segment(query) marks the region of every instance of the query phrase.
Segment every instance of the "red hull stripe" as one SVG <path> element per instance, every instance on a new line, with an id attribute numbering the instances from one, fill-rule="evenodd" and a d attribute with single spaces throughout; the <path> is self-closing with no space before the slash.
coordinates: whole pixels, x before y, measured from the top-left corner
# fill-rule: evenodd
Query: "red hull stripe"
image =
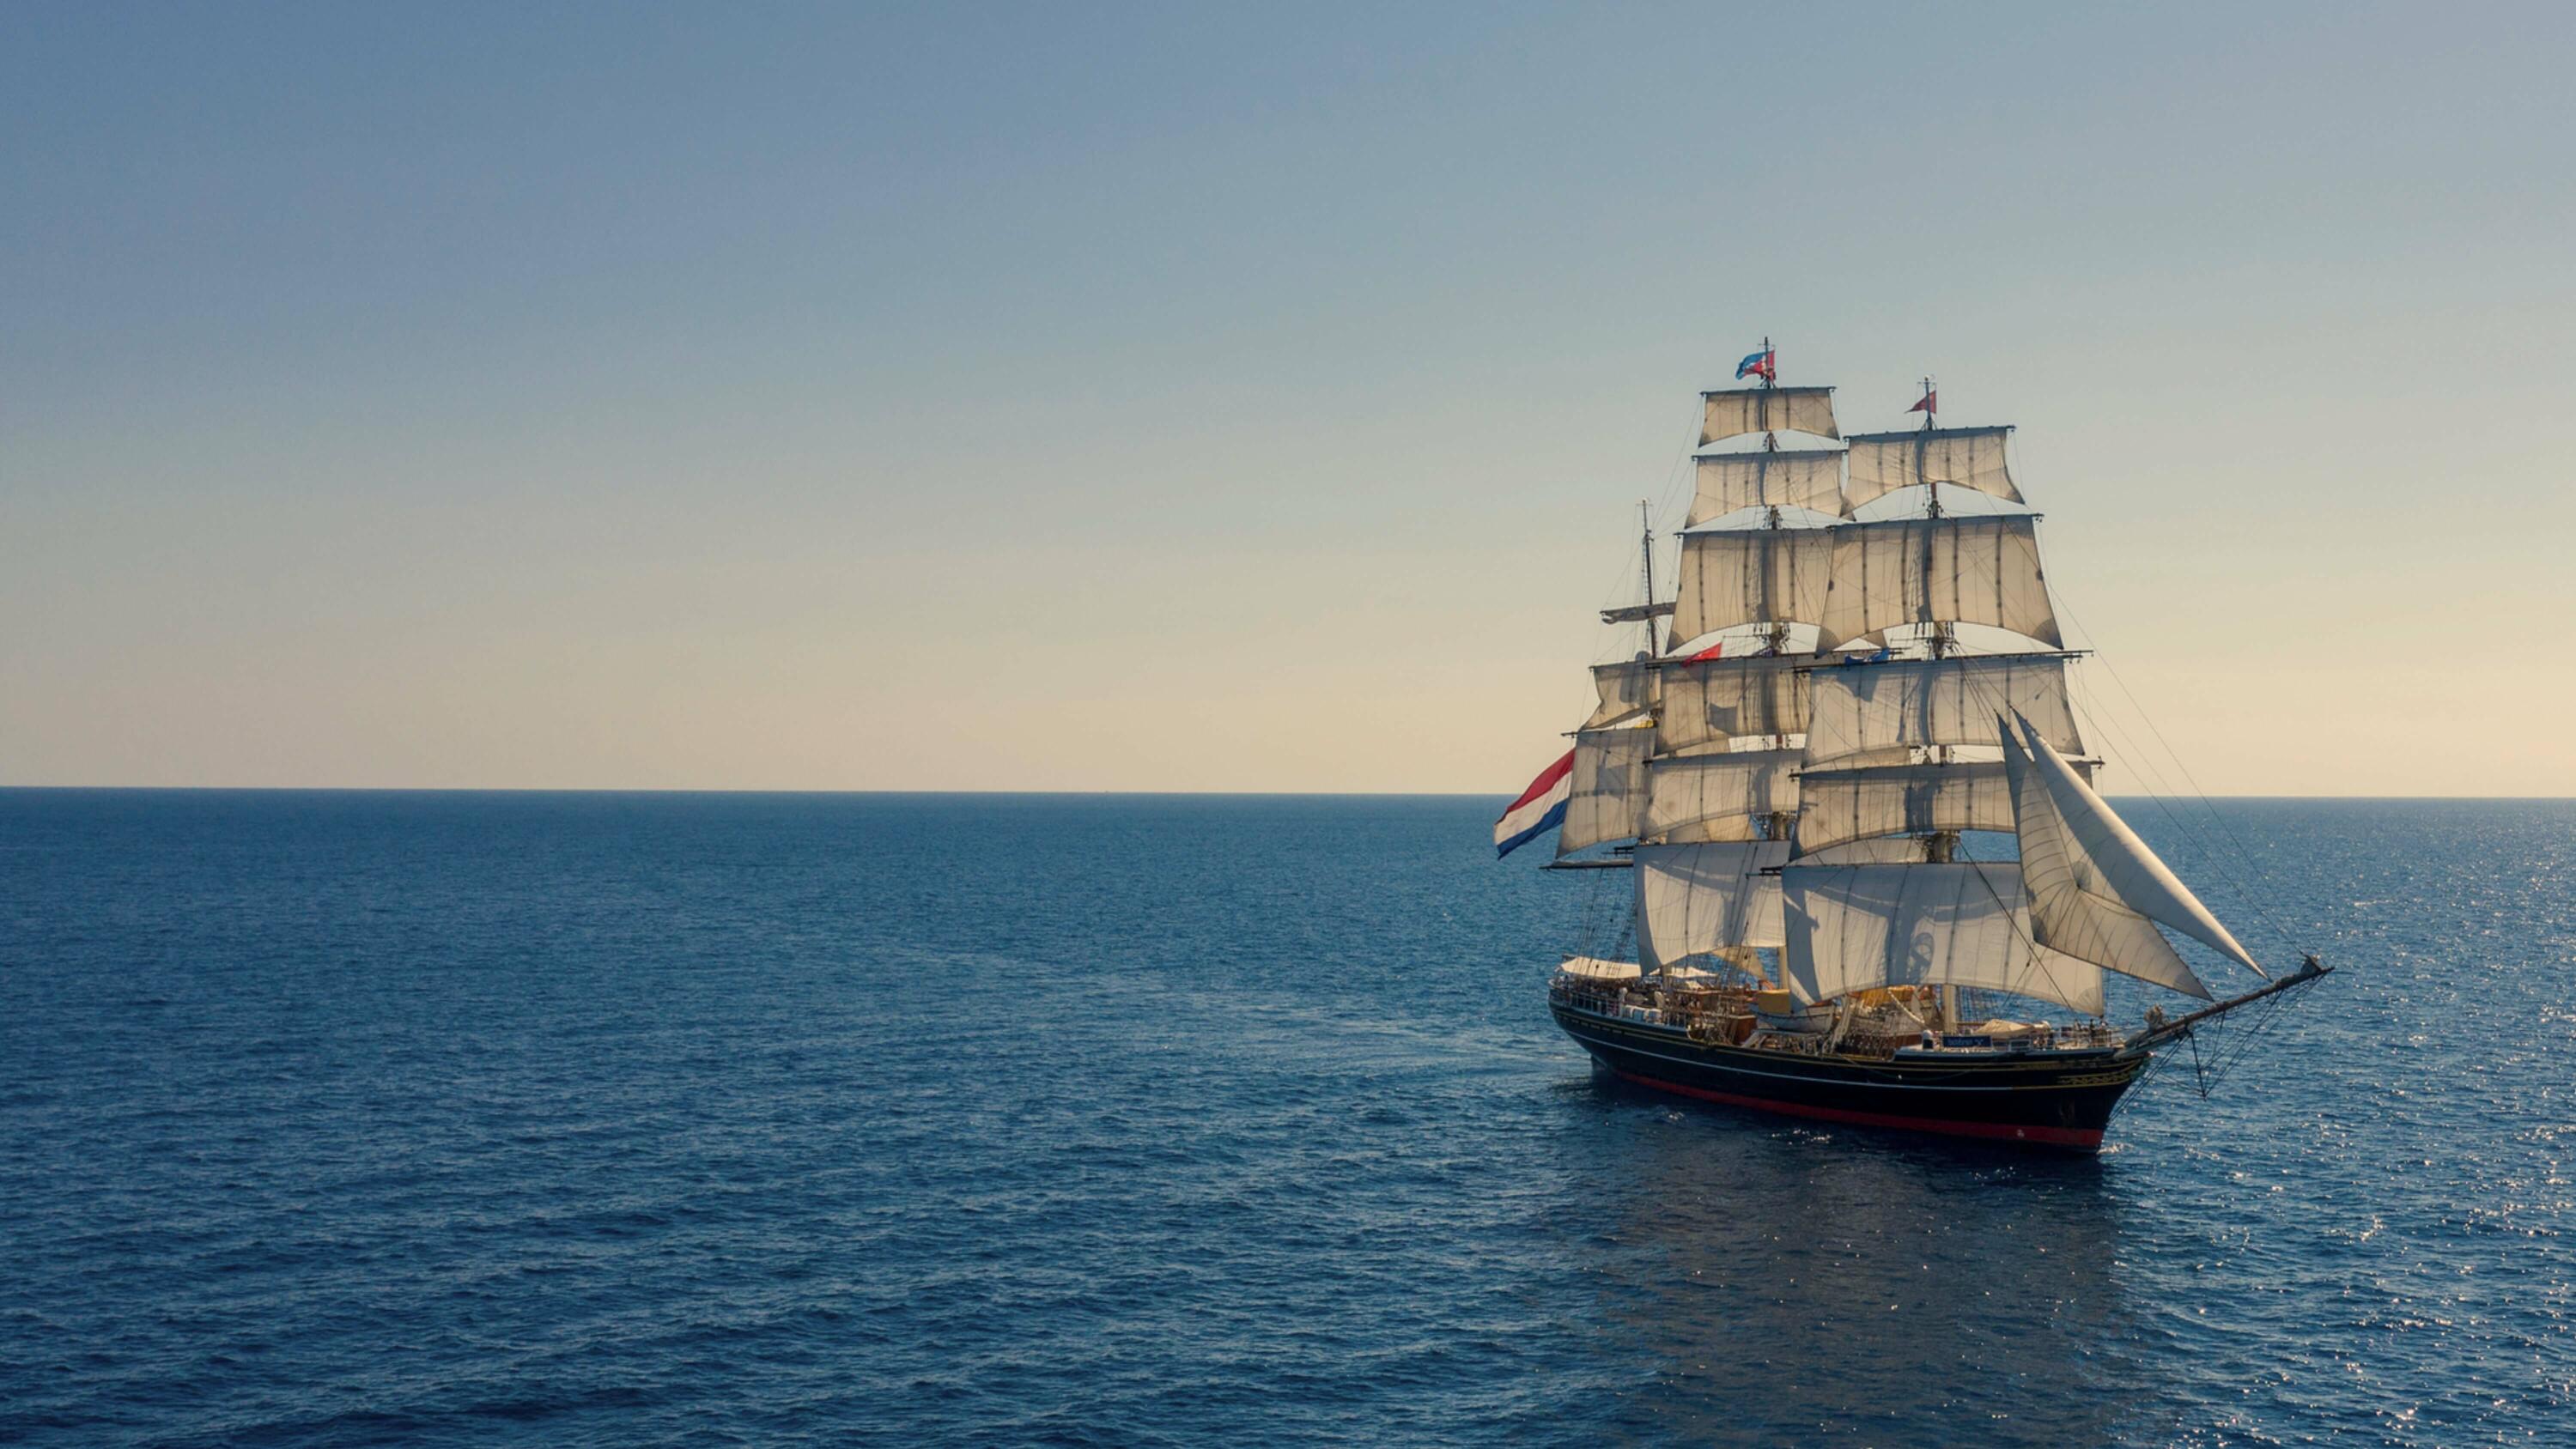
<path id="1" fill-rule="evenodd" d="M 1643 1086 L 1705 1100 L 1785 1114 L 1859 1125 L 1919 1131 L 1939 1134 L 2082 1148 L 2099 1148 L 2103 1130 L 1939 1119 L 1856 1111 L 1754 1097 L 1687 1086 L 1620 1071 L 1619 1077 Z"/>

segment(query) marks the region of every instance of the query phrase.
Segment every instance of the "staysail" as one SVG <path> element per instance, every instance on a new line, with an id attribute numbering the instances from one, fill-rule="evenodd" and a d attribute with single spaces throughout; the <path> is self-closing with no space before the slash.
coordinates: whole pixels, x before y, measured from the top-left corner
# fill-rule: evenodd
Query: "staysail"
<path id="1" fill-rule="evenodd" d="M 2032 879 L 2034 922 L 2042 940 L 2099 964 L 2202 998 L 2210 994 L 2149 922 L 2159 922 L 2203 942 L 2261 975 L 2261 967 L 2206 907 L 2071 768 L 2040 744 L 2025 720 L 2004 732 L 2005 765 L 2013 780 L 2020 846 Z"/>

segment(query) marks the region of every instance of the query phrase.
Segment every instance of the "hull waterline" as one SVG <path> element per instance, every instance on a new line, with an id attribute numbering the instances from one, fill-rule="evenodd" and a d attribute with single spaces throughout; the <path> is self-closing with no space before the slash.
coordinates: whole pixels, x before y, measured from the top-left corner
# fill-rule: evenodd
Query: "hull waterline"
<path id="1" fill-rule="evenodd" d="M 2089 1051 L 1883 1059 L 1716 1044 L 1695 1040 L 1679 1029 L 1598 1015 L 1551 1003 L 1558 1024 L 1610 1072 L 1637 1085 L 1694 1099 L 1817 1120 L 2081 1153 L 2095 1152 L 2120 1099 L 2146 1065 L 2146 1054 L 2111 1048 Z"/>

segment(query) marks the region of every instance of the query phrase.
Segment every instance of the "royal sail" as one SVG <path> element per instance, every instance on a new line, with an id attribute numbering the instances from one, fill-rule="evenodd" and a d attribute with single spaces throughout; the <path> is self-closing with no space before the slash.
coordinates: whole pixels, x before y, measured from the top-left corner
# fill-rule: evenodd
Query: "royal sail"
<path id="1" fill-rule="evenodd" d="M 1854 435 L 1848 440 L 1849 480 L 1846 486 L 1848 509 L 1858 509 L 1902 487 L 1943 485 L 1964 487 L 2015 503 L 2025 501 L 2010 477 L 2005 458 L 2005 440 L 2013 429 L 2001 426 L 1957 429 L 1929 429 Z"/>
<path id="2" fill-rule="evenodd" d="M 1831 387 L 1799 388 L 1760 387 L 1703 393 L 1703 425 L 1699 443 L 1704 446 L 1751 434 L 1793 431 L 1829 439 L 1837 438 Z"/>

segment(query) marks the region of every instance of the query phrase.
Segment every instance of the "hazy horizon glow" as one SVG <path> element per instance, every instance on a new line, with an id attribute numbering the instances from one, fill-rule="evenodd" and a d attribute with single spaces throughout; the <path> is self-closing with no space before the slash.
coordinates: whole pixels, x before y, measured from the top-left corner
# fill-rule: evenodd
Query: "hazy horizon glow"
<path id="1" fill-rule="evenodd" d="M 1593 612 L 1634 598 L 1634 500 L 1672 503 L 1703 389 L 1768 333 L 1789 383 L 1834 383 L 1846 432 L 1902 426 L 1920 374 L 1940 377 L 1945 423 L 2010 422 L 2049 568 L 2096 698 L 2134 697 L 2213 795 L 2576 795 L 2575 691 L 2552 646 L 2576 599 L 2576 494 L 2552 430 L 2576 377 L 2570 16 L 2558 7 L 1912 11 L 1075 12 L 456 8 L 421 15 L 327 7 L 150 11 L 22 6 L 0 15 L 0 263 L 0 784 L 1489 793 L 1517 791 L 1588 707 L 1584 667 L 1634 644 Z M 2114 741 L 2108 792 L 2144 788 Z"/>

